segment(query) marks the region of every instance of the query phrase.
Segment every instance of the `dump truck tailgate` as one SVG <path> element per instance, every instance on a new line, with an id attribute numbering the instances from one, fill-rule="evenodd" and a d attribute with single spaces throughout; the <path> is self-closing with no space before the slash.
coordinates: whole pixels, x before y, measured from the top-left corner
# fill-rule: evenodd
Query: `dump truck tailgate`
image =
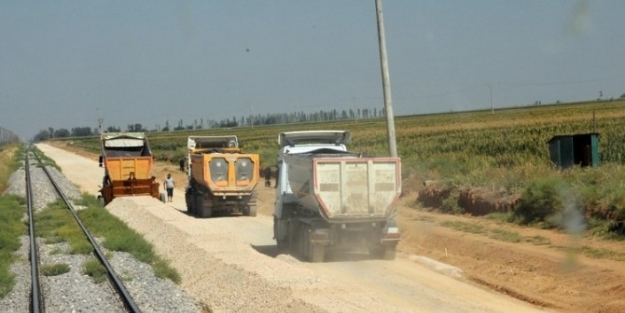
<path id="1" fill-rule="evenodd" d="M 146 156 L 144 157 L 106 157 L 105 164 L 109 177 L 113 181 L 130 179 L 132 174 L 137 179 L 150 179 L 150 172 L 152 164 L 152 156 Z"/>
<path id="2" fill-rule="evenodd" d="M 314 160 L 314 168 L 315 181 L 314 186 L 316 196 L 329 219 L 338 218 L 369 217 L 386 217 L 401 191 L 400 170 L 400 164 L 398 159 L 382 158 L 344 158 L 334 159 L 320 158 Z"/>
<path id="3" fill-rule="evenodd" d="M 334 157 L 307 155 L 290 155 L 285 157 L 289 171 L 289 180 L 290 186 L 305 209 L 318 210 L 328 220 L 365 219 L 386 219 L 393 210 L 394 204 L 401 192 L 400 158 L 359 157 L 353 156 Z"/>

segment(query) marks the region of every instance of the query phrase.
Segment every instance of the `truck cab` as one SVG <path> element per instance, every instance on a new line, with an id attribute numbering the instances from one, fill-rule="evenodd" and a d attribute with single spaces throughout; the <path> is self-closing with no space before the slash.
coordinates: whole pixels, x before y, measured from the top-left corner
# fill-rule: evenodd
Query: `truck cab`
<path id="1" fill-rule="evenodd" d="M 347 152 L 346 144 L 352 139 L 349 131 L 331 130 L 320 130 L 318 131 L 304 131 L 284 132 L 279 134 L 278 142 L 280 146 L 277 161 L 277 169 L 276 199 L 274 211 L 274 215 L 280 218 L 282 214 L 282 208 L 283 204 L 291 204 L 297 202 L 297 198 L 294 194 L 289 183 L 288 174 L 288 167 L 284 162 L 284 155 L 289 154 L 295 154 L 308 153 L 313 151 L 322 150 L 341 152 Z"/>

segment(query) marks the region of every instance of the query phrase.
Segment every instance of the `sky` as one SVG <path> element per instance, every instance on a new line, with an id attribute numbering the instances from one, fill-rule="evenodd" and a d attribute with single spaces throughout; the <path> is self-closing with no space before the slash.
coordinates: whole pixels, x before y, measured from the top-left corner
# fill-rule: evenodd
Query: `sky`
<path id="1" fill-rule="evenodd" d="M 384 104 L 375 0 L 304 0 L 100 1 L 18 1 L 0 0 L 0 125 L 27 140 L 45 128 L 97 127 L 101 117 L 104 127 L 113 126 L 125 130 L 129 124 L 139 123 L 148 129 L 178 124 L 192 125 L 194 120 L 237 118 L 258 114 L 382 108 Z M 582 0 L 473 0 L 382 0 L 393 110 L 396 115 L 418 114 L 520 106 L 533 104 L 618 98 L 625 93 L 625 0 Z"/>

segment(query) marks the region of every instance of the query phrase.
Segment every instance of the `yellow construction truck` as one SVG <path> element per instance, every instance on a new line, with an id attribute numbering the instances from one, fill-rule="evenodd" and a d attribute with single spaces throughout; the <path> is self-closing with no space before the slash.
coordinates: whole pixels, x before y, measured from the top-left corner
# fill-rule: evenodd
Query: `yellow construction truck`
<path id="1" fill-rule="evenodd" d="M 185 194 L 187 209 L 188 213 L 197 217 L 210 217 L 216 214 L 241 214 L 247 216 L 256 216 L 257 204 L 257 197 L 255 189 L 260 175 L 260 164 L 258 154 L 244 154 L 239 146 L 237 136 L 231 135 L 229 136 L 189 136 L 187 141 L 188 183 Z"/>
<path id="2" fill-rule="evenodd" d="M 154 176 L 151 176 L 151 170 L 153 162 L 153 157 L 150 150 L 147 138 L 144 133 L 136 132 L 116 133 L 106 133 L 101 135 L 101 154 L 99 158 L 99 166 L 104 168 L 104 175 L 102 184 L 98 198 L 103 205 L 110 203 L 114 198 L 124 196 L 149 195 L 164 202 L 165 198 L 164 193 L 159 193 L 159 184 Z"/>

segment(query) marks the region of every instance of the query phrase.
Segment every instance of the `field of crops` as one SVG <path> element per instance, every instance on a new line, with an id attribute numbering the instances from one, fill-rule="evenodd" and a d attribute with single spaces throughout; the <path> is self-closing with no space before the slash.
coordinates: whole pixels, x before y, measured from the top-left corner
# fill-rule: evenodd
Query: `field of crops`
<path id="1" fill-rule="evenodd" d="M 456 187 L 474 187 L 486 188 L 508 194 L 526 192 L 534 182 L 555 178 L 554 184 L 565 183 L 576 195 L 576 199 L 589 215 L 616 220 L 625 219 L 625 155 L 625 98 L 614 101 L 590 102 L 504 109 L 491 112 L 490 110 L 413 116 L 400 116 L 395 119 L 398 153 L 401 158 L 405 188 L 421 185 L 424 180 L 437 180 Z M 279 133 L 284 131 L 326 129 L 351 130 L 353 141 L 348 147 L 352 150 L 380 156 L 388 155 L 386 118 L 374 119 L 264 126 L 260 127 L 222 128 L 204 130 L 148 133 L 151 148 L 157 159 L 170 160 L 175 163 L 185 156 L 186 138 L 190 135 L 237 135 L 246 152 L 260 154 L 262 167 L 274 164 L 278 146 L 277 139 Z M 600 164 L 598 168 L 575 168 L 563 171 L 559 170 L 550 161 L 547 142 L 555 135 L 598 133 Z M 100 151 L 97 138 L 71 139 L 74 145 L 96 152 Z"/>
<path id="2" fill-rule="evenodd" d="M 494 111 L 486 111 L 415 116 L 402 116 L 395 119 L 398 153 L 405 169 L 420 172 L 424 171 L 450 179 L 459 174 L 465 175 L 474 169 L 493 168 L 505 168 L 509 169 L 531 165 L 550 167 L 547 141 L 554 136 L 596 132 L 600 134 L 599 150 L 601 163 L 625 164 L 625 111 L 625 100 L 607 102 L 528 107 Z M 158 132 L 148 133 L 149 142 L 155 156 L 159 159 L 168 159 L 174 162 L 184 157 L 187 135 L 237 135 L 246 152 L 260 153 L 263 165 L 269 165 L 275 162 L 278 134 L 284 131 L 322 129 L 346 129 L 352 132 L 353 141 L 350 145 L 351 150 L 378 155 L 388 155 L 386 120 L 382 119 L 277 125 L 259 127 L 221 128 L 192 131 Z M 95 152 L 100 151 L 97 138 L 69 138 L 76 145 Z M 428 179 L 442 177 L 422 177 Z"/>

